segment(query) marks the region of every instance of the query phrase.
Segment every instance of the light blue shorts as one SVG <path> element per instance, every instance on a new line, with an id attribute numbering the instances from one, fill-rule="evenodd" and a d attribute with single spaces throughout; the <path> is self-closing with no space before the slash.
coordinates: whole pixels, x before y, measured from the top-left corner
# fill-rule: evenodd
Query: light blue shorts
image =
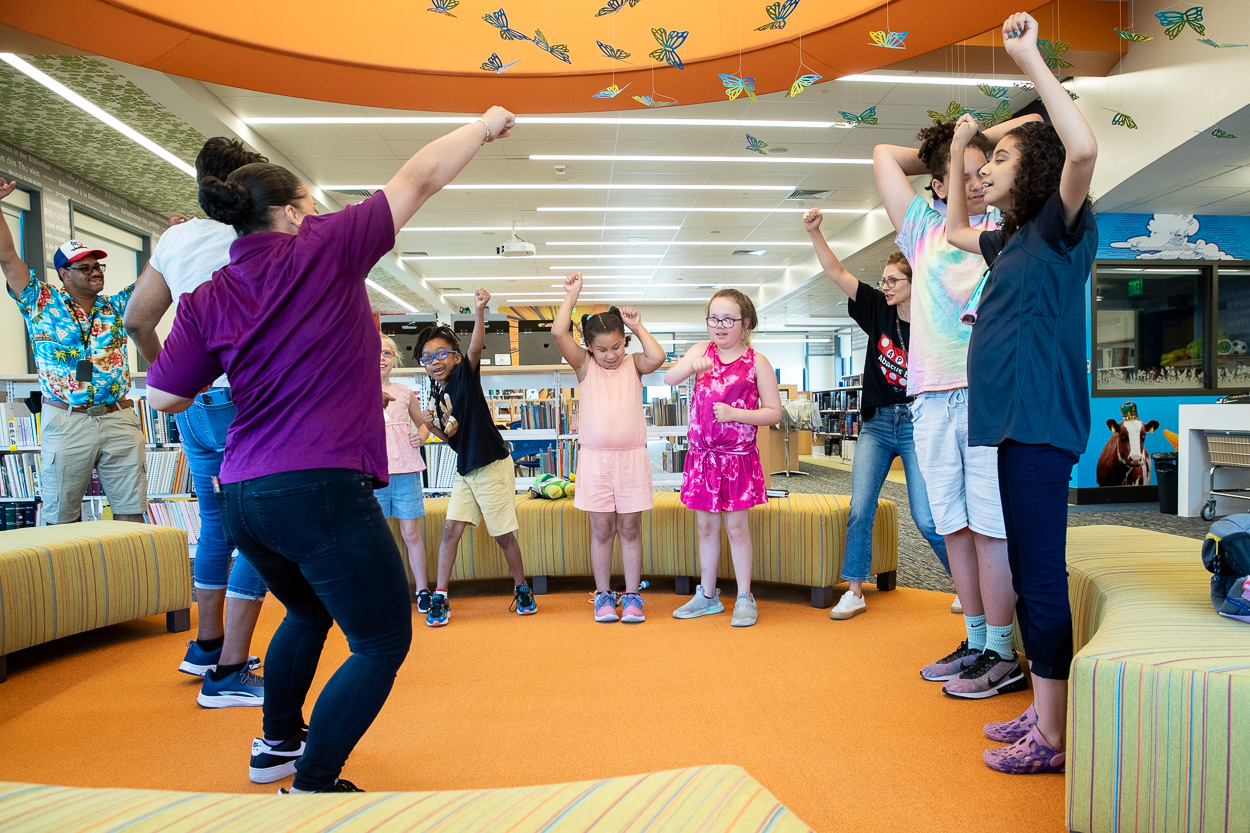
<path id="1" fill-rule="evenodd" d="M 966 527 L 977 533 L 1000 539 L 1006 539 L 998 480 L 996 447 L 968 446 L 967 406 L 967 388 L 918 394 L 912 402 L 913 435 L 918 461 L 923 474 L 936 530 L 941 535 L 953 534 Z"/>
<path id="2" fill-rule="evenodd" d="M 374 492 L 384 514 L 387 518 L 414 519 L 424 517 L 423 488 L 421 471 L 398 474 L 391 474 L 388 486 Z"/>

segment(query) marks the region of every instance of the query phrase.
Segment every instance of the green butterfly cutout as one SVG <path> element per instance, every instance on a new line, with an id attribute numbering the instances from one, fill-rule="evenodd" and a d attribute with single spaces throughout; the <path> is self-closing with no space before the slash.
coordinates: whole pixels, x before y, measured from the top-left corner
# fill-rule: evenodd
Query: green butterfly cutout
<path id="1" fill-rule="evenodd" d="M 1124 40 L 1132 42 L 1143 42 L 1153 40 L 1153 36 L 1127 31 L 1122 29 L 1117 28 L 1113 30 L 1118 36 Z"/>
<path id="2" fill-rule="evenodd" d="M 1054 40 L 1038 39 L 1037 46 L 1047 66 L 1052 69 L 1061 68 L 1071 68 L 1073 65 L 1062 57 L 1070 48 L 1070 43 Z"/>
<path id="3" fill-rule="evenodd" d="M 876 106 L 872 106 L 859 115 L 845 111 L 839 111 L 840 116 L 846 121 L 856 125 L 878 125 L 878 118 L 876 114 Z"/>

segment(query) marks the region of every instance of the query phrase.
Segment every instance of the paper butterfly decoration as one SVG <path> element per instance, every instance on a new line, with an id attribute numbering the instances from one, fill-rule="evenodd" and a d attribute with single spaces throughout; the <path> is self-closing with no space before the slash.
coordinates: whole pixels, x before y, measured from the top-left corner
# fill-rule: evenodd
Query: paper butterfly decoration
<path id="1" fill-rule="evenodd" d="M 666 63 L 684 71 L 683 63 L 676 51 L 684 42 L 689 35 L 689 31 L 670 31 L 663 28 L 653 28 L 651 32 L 656 41 L 660 44 L 660 48 L 649 53 L 650 57 L 657 61 Z"/>
<path id="2" fill-rule="evenodd" d="M 803 90 L 822 79 L 822 75 L 814 73 L 802 75 L 794 81 L 786 97 L 795 97 L 800 94 Z"/>
<path id="3" fill-rule="evenodd" d="M 991 111 L 975 111 L 971 114 L 983 128 L 988 128 L 1005 121 L 1011 118 L 1012 114 L 1009 100 L 1000 100 L 999 104 Z"/>
<path id="4" fill-rule="evenodd" d="M 614 84 L 592 95 L 594 98 L 603 99 L 609 99 L 615 97 L 630 85 L 627 84 L 623 87 L 619 87 Z"/>
<path id="5" fill-rule="evenodd" d="M 789 16 L 797 7 L 801 0 L 779 0 L 766 6 L 765 11 L 772 22 L 756 27 L 755 31 L 776 30 L 784 29 Z"/>
<path id="6" fill-rule="evenodd" d="M 1112 126 L 1123 126 L 1129 129 L 1137 129 L 1138 127 L 1132 117 L 1124 113 L 1117 111 L 1112 111 L 1113 115 L 1111 121 Z"/>
<path id="7" fill-rule="evenodd" d="M 872 31 L 869 34 L 872 43 L 870 45 L 886 48 L 895 49 L 907 49 L 904 42 L 908 34 L 906 31 L 902 32 Z"/>
<path id="8" fill-rule="evenodd" d="M 767 147 L 768 143 L 762 141 L 746 133 L 747 144 L 746 150 L 763 155 L 767 155 L 763 149 Z"/>
<path id="9" fill-rule="evenodd" d="M 1071 48 L 1069 43 L 1056 40 L 1054 41 L 1039 38 L 1037 42 L 1038 49 L 1049 69 L 1064 68 L 1071 68 L 1073 65 L 1062 57 Z"/>
<path id="10" fill-rule="evenodd" d="M 878 119 L 876 113 L 876 106 L 872 106 L 859 115 L 845 111 L 838 111 L 841 117 L 854 125 L 878 125 Z"/>
<path id="11" fill-rule="evenodd" d="M 678 103 L 677 101 L 655 101 L 652 96 L 632 96 L 632 98 L 647 107 L 652 108 L 666 107 L 674 105 Z"/>
<path id="12" fill-rule="evenodd" d="M 600 41 L 596 40 L 597 45 L 605 56 L 612 59 L 623 61 L 632 54 L 624 50 L 613 47 Z"/>
<path id="13" fill-rule="evenodd" d="M 499 30 L 500 38 L 504 40 L 523 40 L 528 41 L 531 39 L 526 35 L 509 27 L 508 20 L 506 13 L 501 7 L 497 12 L 484 15 L 482 19 Z"/>
<path id="14" fill-rule="evenodd" d="M 727 97 L 731 100 L 736 100 L 741 94 L 745 93 L 752 101 L 756 101 L 755 86 L 755 80 L 753 77 L 743 78 L 729 74 L 720 74 L 720 78 L 726 90 Z"/>
<path id="15" fill-rule="evenodd" d="M 1228 48 L 1247 47 L 1249 44 L 1239 43 L 1220 43 L 1208 38 L 1199 38 L 1198 42 L 1214 48 Z"/>
<path id="16" fill-rule="evenodd" d="M 571 63 L 567 45 L 563 44 L 550 44 L 540 30 L 536 29 L 533 41 L 537 47 L 567 64 Z"/>
<path id="17" fill-rule="evenodd" d="M 514 66 L 521 61 L 517 60 L 505 65 L 502 62 L 497 53 L 492 53 L 490 57 L 485 63 L 481 64 L 481 69 L 487 71 L 492 71 L 499 74 Z"/>
<path id="18" fill-rule="evenodd" d="M 1031 83 L 1025 82 L 1016 82 L 1012 86 L 1024 90 L 1034 90 L 1035 86 Z M 1061 87 L 1069 96 L 1074 101 L 1079 99 L 1078 95 L 1069 89 L 1061 86 Z"/>
<path id="19" fill-rule="evenodd" d="M 1113 30 L 1118 36 L 1124 40 L 1132 42 L 1141 42 L 1153 40 L 1153 36 L 1146 35 L 1127 31 L 1122 29 L 1117 28 Z"/>
<path id="20" fill-rule="evenodd" d="M 988 97 L 1005 101 L 1008 97 L 1008 87 L 992 86 L 984 84 L 978 84 L 978 90 Z"/>
<path id="21" fill-rule="evenodd" d="M 450 11 L 459 5 L 459 0 L 431 0 L 432 6 L 426 11 L 438 13 L 454 18 L 458 17 Z"/>
<path id="22" fill-rule="evenodd" d="M 1234 139 L 1238 137 L 1236 135 L 1225 131 L 1217 127 L 1210 130 L 1210 135 L 1216 138 L 1223 139 Z"/>
<path id="23" fill-rule="evenodd" d="M 1161 11 L 1154 14 L 1164 28 L 1165 35 L 1171 40 L 1175 40 L 1187 25 L 1199 35 L 1205 35 L 1205 27 L 1203 23 L 1203 6 L 1193 6 L 1183 12 L 1175 11 Z"/>
<path id="24" fill-rule="evenodd" d="M 957 101 L 951 101 L 944 113 L 932 110 L 928 110 L 928 116 L 936 122 L 950 121 L 954 121 L 964 114 L 973 114 L 975 111 L 971 108 L 962 107 Z"/>
<path id="25" fill-rule="evenodd" d="M 627 3 L 632 8 L 638 5 L 641 0 L 608 0 L 607 5 L 599 9 L 595 16 L 603 16 L 615 13 L 624 7 Z"/>

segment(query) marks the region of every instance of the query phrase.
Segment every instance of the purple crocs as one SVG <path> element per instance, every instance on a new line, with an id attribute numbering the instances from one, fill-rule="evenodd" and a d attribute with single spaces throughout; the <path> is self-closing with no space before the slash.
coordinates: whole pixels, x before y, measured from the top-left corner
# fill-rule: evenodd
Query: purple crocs
<path id="1" fill-rule="evenodd" d="M 993 722 L 985 724 L 984 729 L 985 735 L 990 739 L 997 742 L 1010 744 L 1018 741 L 1027 735 L 1032 728 L 1037 724 L 1038 718 L 1033 703 L 1021 716 L 1009 721 Z"/>
<path id="2" fill-rule="evenodd" d="M 983 754 L 984 760 L 991 769 L 1008 774 L 1028 774 L 1063 773 L 1065 769 L 1065 752 L 1049 746 L 1035 725 L 1020 740 L 1004 748 L 987 750 Z"/>

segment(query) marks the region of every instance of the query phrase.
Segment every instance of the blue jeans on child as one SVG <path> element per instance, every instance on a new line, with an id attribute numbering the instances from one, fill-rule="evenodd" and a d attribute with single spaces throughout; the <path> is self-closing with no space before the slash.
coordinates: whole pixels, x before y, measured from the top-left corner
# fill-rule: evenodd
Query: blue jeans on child
<path id="1" fill-rule="evenodd" d="M 950 573 L 944 540 L 936 530 L 914 445 L 912 415 L 908 404 L 898 404 L 877 409 L 873 417 L 862 424 L 853 459 L 851 505 L 847 528 L 846 551 L 840 578 L 850 581 L 868 581 L 871 566 L 873 529 L 881 488 L 896 456 L 903 460 L 912 517 L 917 527 L 933 549 L 943 567 Z"/>
<path id="2" fill-rule="evenodd" d="M 385 703 L 412 641 L 412 607 L 403 561 L 374 494 L 372 476 L 345 469 L 316 469 L 278 473 L 222 486 L 222 512 L 227 536 L 252 564 L 287 611 L 266 652 L 263 728 L 266 738 L 285 741 L 303 728 L 303 708 L 331 625 L 338 624 L 353 654 L 331 675 L 311 713 L 305 752 L 297 763 L 294 786 L 307 791 L 332 787 L 346 760 Z"/>
<path id="3" fill-rule="evenodd" d="M 194 586 L 201 589 L 218 590 L 225 588 L 227 597 L 262 601 L 266 593 L 264 582 L 244 558 L 236 558 L 233 569 L 228 570 L 233 547 L 226 544 L 218 503 L 218 494 L 213 490 L 212 478 L 219 475 L 222 464 L 227 432 L 236 412 L 228 388 L 212 388 L 198 396 L 188 410 L 175 416 L 180 438 L 197 494 L 200 518 L 200 535 L 194 561 Z"/>

